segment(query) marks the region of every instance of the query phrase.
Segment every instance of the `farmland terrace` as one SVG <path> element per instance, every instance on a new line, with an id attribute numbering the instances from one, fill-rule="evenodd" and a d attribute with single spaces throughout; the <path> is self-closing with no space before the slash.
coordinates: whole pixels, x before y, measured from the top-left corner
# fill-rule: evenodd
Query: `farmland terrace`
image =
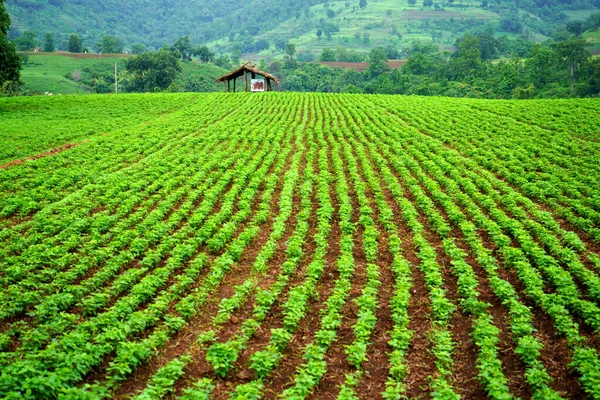
<path id="1" fill-rule="evenodd" d="M 600 179 L 600 100 L 498 101 L 370 95 L 211 93 L 0 99 L 0 286 L 0 397 L 17 398 L 255 399 L 494 398 L 600 398 Z"/>

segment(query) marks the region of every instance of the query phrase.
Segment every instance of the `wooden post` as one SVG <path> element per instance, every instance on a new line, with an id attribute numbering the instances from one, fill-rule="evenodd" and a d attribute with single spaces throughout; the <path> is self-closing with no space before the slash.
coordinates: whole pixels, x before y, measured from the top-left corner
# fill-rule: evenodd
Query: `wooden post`
<path id="1" fill-rule="evenodd" d="M 244 72 L 244 82 L 245 92 L 248 92 L 248 81 L 247 72 Z"/>
<path id="2" fill-rule="evenodd" d="M 269 93 L 271 90 L 271 82 L 270 78 L 267 78 L 266 81 L 267 85 L 266 85 L 267 87 L 266 88 Z"/>
<path id="3" fill-rule="evenodd" d="M 236 83 L 237 79 L 236 77 L 233 81 L 234 83 L 233 87 L 233 91 L 236 92 Z"/>
<path id="4" fill-rule="evenodd" d="M 232 81 L 228 80 L 227 81 L 227 91 L 229 92 L 231 91 L 231 87 L 230 82 Z"/>

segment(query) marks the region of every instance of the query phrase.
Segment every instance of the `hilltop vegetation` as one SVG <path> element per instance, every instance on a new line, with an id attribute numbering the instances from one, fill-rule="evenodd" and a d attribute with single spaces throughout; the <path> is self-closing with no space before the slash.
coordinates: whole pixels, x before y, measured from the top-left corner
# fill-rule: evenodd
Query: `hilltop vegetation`
<path id="1" fill-rule="evenodd" d="M 241 400 L 265 398 L 412 399 L 600 399 L 600 345 L 596 334 L 600 329 L 600 130 L 599 99 L 508 101 L 390 96 L 302 94 L 220 94 L 176 94 L 0 98 L 0 303 L 0 397 L 12 399 L 176 398 L 183 400 L 222 398 Z"/>
<path id="2" fill-rule="evenodd" d="M 577 17 L 582 20 L 595 7 L 600 7 L 599 0 L 549 1 L 542 0 L 532 1 L 445 0 L 437 1 L 420 0 L 413 2 L 390 0 L 369 0 L 363 7 L 358 0 L 346 1 L 296 0 L 281 2 L 273 0 L 233 0 L 227 1 L 203 0 L 154 2 L 145 0 L 135 2 L 72 0 L 16 0 L 6 5 L 13 19 L 13 39 L 28 30 L 35 32 L 40 46 L 47 32 L 51 32 L 59 49 L 66 50 L 69 35 L 74 32 L 81 35 L 89 50 L 95 50 L 105 34 L 119 38 L 129 51 L 136 42 L 157 49 L 183 36 L 189 35 L 194 43 L 208 44 L 220 53 L 239 51 L 245 54 L 260 54 L 269 58 L 282 51 L 286 41 L 293 40 L 300 50 L 317 52 L 324 47 L 342 46 L 363 52 L 372 47 L 391 44 L 405 47 L 413 40 L 432 41 L 444 47 L 453 45 L 457 37 L 473 29 L 490 29 L 510 35 L 524 34 L 530 38 L 548 37 L 558 25 L 569 20 L 565 11 L 584 10 Z"/>

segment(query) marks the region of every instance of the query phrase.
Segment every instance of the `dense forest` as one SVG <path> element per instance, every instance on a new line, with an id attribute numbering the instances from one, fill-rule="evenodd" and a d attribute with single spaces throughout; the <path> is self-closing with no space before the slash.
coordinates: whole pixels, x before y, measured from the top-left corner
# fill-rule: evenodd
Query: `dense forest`
<path id="1" fill-rule="evenodd" d="M 122 38 L 128 43 L 142 43 L 147 46 L 157 48 L 184 35 L 190 35 L 194 41 L 208 41 L 227 36 L 230 32 L 244 30 L 253 34 L 272 28 L 282 21 L 292 18 L 300 17 L 304 9 L 315 3 L 322 3 L 322 0 L 289 0 L 285 2 L 274 0 L 192 0 L 184 2 L 169 0 L 154 1 L 148 0 L 135 0 L 131 1 L 113 0 L 98 1 L 88 0 L 13 0 L 6 5 L 13 20 L 13 35 L 17 36 L 21 31 L 30 30 L 40 33 L 50 31 L 59 33 L 59 37 L 75 32 L 91 40 L 99 40 L 103 34 L 108 34 Z"/>

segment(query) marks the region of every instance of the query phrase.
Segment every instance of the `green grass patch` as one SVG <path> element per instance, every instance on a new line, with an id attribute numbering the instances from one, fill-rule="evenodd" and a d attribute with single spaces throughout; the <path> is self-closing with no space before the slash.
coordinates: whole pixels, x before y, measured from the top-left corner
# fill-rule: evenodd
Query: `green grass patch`
<path id="1" fill-rule="evenodd" d="M 81 94 L 94 92 L 93 85 L 94 79 L 102 78 L 107 82 L 114 82 L 114 66 L 116 62 L 119 71 L 125 71 L 125 60 L 127 56 L 119 57 L 109 57 L 94 55 L 73 55 L 66 53 L 30 53 L 28 62 L 22 69 L 22 79 L 25 85 L 25 91 L 32 94 L 49 92 L 55 94 Z M 193 62 L 182 62 L 183 71 L 181 77 L 177 80 L 178 86 L 182 91 L 217 91 L 223 88 L 213 80 L 227 72 L 221 67 Z"/>

